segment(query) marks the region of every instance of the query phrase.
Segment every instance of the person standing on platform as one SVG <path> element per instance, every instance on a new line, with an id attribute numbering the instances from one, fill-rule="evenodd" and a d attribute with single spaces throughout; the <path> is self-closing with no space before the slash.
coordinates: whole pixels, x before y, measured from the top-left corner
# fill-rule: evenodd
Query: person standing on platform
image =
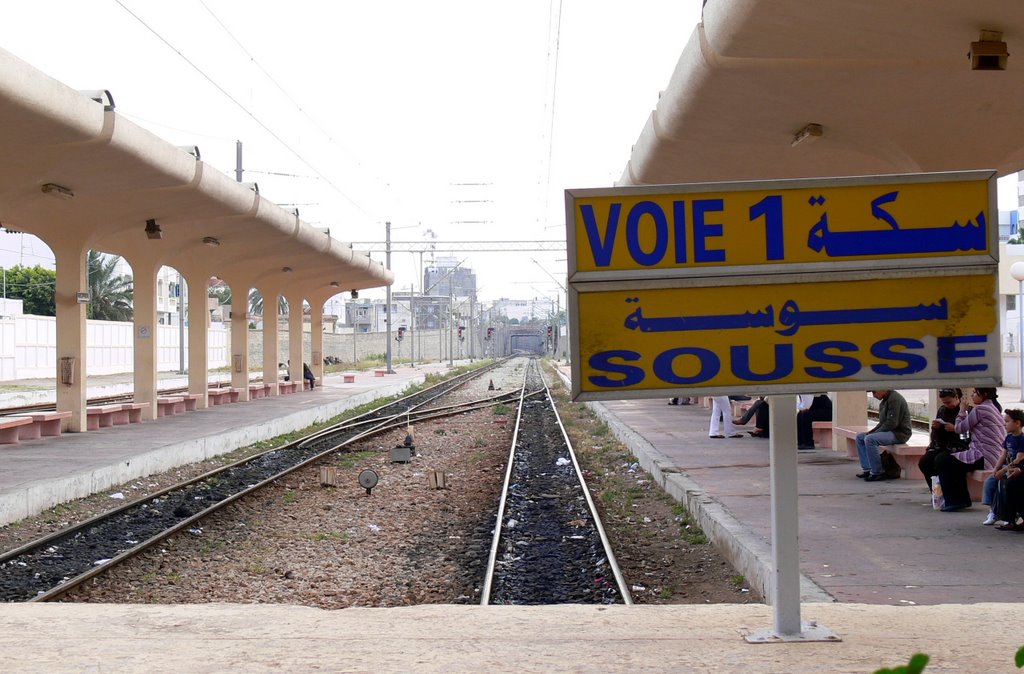
<path id="1" fill-rule="evenodd" d="M 712 411 L 709 432 L 709 438 L 716 439 L 722 439 L 726 437 L 733 438 L 740 438 L 744 436 L 737 432 L 733 424 L 731 403 L 728 396 L 714 396 L 712 399 Z"/>
<path id="2" fill-rule="evenodd" d="M 873 397 L 880 401 L 879 420 L 875 427 L 865 433 L 857 433 L 856 443 L 862 471 L 856 476 L 870 482 L 888 479 L 883 468 L 879 447 L 905 443 L 912 435 L 911 420 L 908 405 L 902 395 L 892 390 L 878 390 L 872 392 Z"/>

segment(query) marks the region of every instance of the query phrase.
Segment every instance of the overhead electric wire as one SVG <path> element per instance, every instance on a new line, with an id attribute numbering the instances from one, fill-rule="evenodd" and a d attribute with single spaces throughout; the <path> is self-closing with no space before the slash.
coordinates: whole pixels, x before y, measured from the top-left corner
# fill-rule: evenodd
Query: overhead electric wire
<path id="1" fill-rule="evenodd" d="M 359 211 L 372 220 L 376 218 L 369 213 L 336 185 L 332 180 L 325 175 L 282 138 L 258 117 L 233 96 L 223 87 L 146 22 L 129 8 L 120 0 L 113 0 L 125 11 L 186 62 L 198 73 L 261 127 L 273 138 L 309 168 L 335 191 Z"/>
<path id="2" fill-rule="evenodd" d="M 558 0 L 558 10 L 554 18 L 555 26 L 554 31 L 555 35 L 554 60 L 551 94 L 551 101 L 548 136 L 548 154 L 547 154 L 543 217 L 546 221 L 550 203 L 551 169 L 553 155 L 555 112 L 557 98 L 558 72 L 560 49 L 560 37 L 562 6 L 562 0 Z M 548 58 L 548 63 L 551 64 L 551 53 L 549 47 Z M 550 44 L 550 31 L 549 33 L 549 46 Z"/>

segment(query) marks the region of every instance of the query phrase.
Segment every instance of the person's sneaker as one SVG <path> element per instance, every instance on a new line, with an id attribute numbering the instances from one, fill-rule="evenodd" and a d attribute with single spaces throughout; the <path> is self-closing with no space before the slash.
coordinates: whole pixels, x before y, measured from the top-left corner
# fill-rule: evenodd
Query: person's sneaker
<path id="1" fill-rule="evenodd" d="M 890 479 L 886 474 L 882 473 L 883 474 L 870 474 L 863 479 L 868 482 L 884 481 Z"/>
<path id="2" fill-rule="evenodd" d="M 985 519 L 982 524 L 987 526 L 995 524 L 997 520 L 994 512 L 990 511 Z"/>
<path id="3" fill-rule="evenodd" d="M 870 471 L 864 471 L 862 472 L 857 474 L 856 477 L 859 478 L 864 479 L 868 478 L 871 474 L 870 475 Z"/>

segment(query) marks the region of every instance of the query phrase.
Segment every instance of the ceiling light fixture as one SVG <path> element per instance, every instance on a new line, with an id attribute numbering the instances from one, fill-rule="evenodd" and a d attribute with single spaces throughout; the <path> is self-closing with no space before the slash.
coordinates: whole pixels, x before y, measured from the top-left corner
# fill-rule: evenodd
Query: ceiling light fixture
<path id="1" fill-rule="evenodd" d="M 351 298 L 354 299 L 358 299 L 359 294 L 357 289 L 352 289 L 351 292 Z"/>
<path id="2" fill-rule="evenodd" d="M 289 273 L 293 271 L 292 267 L 286 266 L 281 267 L 281 271 L 285 273 Z"/>
<path id="3" fill-rule="evenodd" d="M 822 125 L 814 123 L 809 123 L 797 132 L 793 137 L 791 144 L 792 148 L 808 140 L 813 140 L 819 138 L 823 135 L 823 129 Z"/>
<path id="4" fill-rule="evenodd" d="M 340 287 L 340 284 L 336 281 L 332 281 L 329 283 L 330 287 L 336 288 Z"/>
<path id="5" fill-rule="evenodd" d="M 147 219 L 146 221 L 145 232 L 147 237 L 152 240 L 158 240 L 162 238 L 162 231 L 160 227 L 154 219 Z"/>
<path id="6" fill-rule="evenodd" d="M 68 188 L 52 183 L 46 183 L 41 186 L 42 193 L 47 194 L 69 200 L 74 198 L 74 192 Z"/>
<path id="7" fill-rule="evenodd" d="M 1007 44 L 1002 39 L 1002 31 L 982 30 L 979 41 L 973 42 L 967 55 L 971 63 L 972 70 L 1002 71 L 1006 70 L 1008 55 Z"/>
<path id="8" fill-rule="evenodd" d="M 204 245 L 212 247 L 217 247 L 220 245 L 220 241 L 215 237 L 209 236 L 205 236 L 207 237 L 203 237 L 202 241 Z"/>

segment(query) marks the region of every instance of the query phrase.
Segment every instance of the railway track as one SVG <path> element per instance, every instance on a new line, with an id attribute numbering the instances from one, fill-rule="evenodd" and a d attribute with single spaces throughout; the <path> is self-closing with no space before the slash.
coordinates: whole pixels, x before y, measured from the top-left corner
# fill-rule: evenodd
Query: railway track
<path id="1" fill-rule="evenodd" d="M 561 603 L 632 604 L 632 600 L 609 543 L 568 438 L 534 358 L 525 372 L 517 419 L 500 502 L 481 600 L 481 604 L 552 604 Z"/>
<path id="2" fill-rule="evenodd" d="M 0 602 L 45 601 L 55 599 L 89 579 L 119 564 L 176 533 L 194 527 L 200 519 L 300 468 L 314 462 L 359 440 L 422 420 L 457 414 L 501 403 L 508 403 L 520 397 L 520 391 L 514 390 L 456 405 L 441 405 L 442 397 L 501 363 L 456 377 L 289 444 L 248 458 L 173 486 L 72 527 L 59 531 L 0 555 Z"/>

